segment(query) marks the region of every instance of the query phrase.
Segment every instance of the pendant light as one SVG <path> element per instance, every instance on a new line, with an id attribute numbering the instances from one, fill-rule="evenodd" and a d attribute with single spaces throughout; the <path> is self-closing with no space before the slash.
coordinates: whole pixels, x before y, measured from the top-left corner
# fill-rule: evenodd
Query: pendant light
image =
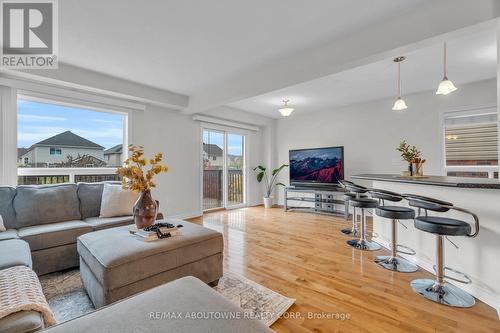
<path id="1" fill-rule="evenodd" d="M 392 109 L 393 110 L 397 111 L 401 111 L 407 109 L 407 106 L 404 100 L 402 99 L 401 94 L 401 75 L 400 68 L 401 62 L 407 59 L 403 56 L 399 57 L 398 57 L 393 60 L 397 64 L 398 68 L 397 73 L 398 78 L 397 83 L 397 98 Z"/>
<path id="2" fill-rule="evenodd" d="M 285 99 L 283 100 L 284 106 L 278 110 L 281 114 L 282 116 L 286 117 L 291 115 L 291 114 L 294 110 L 295 109 L 288 106 L 289 100 L 287 99 Z"/>
<path id="3" fill-rule="evenodd" d="M 444 75 L 443 79 L 440 83 L 436 92 L 436 95 L 446 95 L 456 90 L 458 90 L 457 89 L 453 83 L 453 82 L 448 79 L 447 74 L 447 45 L 445 41 L 444 43 L 444 62 L 443 67 Z"/>

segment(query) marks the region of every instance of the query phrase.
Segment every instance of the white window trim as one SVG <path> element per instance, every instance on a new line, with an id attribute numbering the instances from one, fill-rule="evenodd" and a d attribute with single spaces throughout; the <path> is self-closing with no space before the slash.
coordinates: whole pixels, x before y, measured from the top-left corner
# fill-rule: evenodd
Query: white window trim
<path id="1" fill-rule="evenodd" d="M 96 174 L 110 174 L 115 173 L 116 168 L 18 168 L 17 147 L 17 102 L 18 98 L 61 105 L 70 106 L 93 111 L 97 111 L 111 113 L 118 113 L 124 115 L 123 155 L 123 159 L 128 158 L 128 152 L 127 148 L 130 142 L 133 142 L 133 132 L 132 128 L 134 111 L 130 109 L 125 108 L 121 105 L 112 106 L 111 104 L 101 105 L 98 98 L 95 100 L 88 100 L 88 103 L 83 103 L 82 100 L 74 101 L 71 98 L 71 91 L 68 91 L 68 97 L 47 95 L 45 98 L 40 97 L 41 94 L 22 90 L 18 91 L 15 87 L 0 86 L 0 157 L 0 185 L 8 185 L 13 186 L 17 185 L 18 176 L 31 175 L 40 174 L 41 169 L 45 172 L 50 172 L 54 175 L 70 175 L 70 183 L 78 173 L 87 175 Z M 88 94 L 88 98 L 93 99 L 92 95 Z M 59 91 L 66 91 L 62 89 Z"/>
<path id="2" fill-rule="evenodd" d="M 249 205 L 248 198 L 249 200 L 249 184 L 248 180 L 250 175 L 250 171 L 248 167 L 249 160 L 250 131 L 248 130 L 232 127 L 216 125 L 217 124 L 206 123 L 200 122 L 200 132 L 199 136 L 200 140 L 200 149 L 199 153 L 200 159 L 200 211 L 204 211 L 203 208 L 203 173 L 204 169 L 203 162 L 203 133 L 205 130 L 223 133 L 224 135 L 224 151 L 223 158 L 224 156 L 223 187 L 223 205 L 222 209 L 233 209 L 245 207 Z M 244 142 L 244 150 L 243 183 L 244 181 L 243 203 L 238 205 L 227 206 L 227 152 L 226 154 L 227 149 L 226 134 L 228 133 L 242 135 Z"/>

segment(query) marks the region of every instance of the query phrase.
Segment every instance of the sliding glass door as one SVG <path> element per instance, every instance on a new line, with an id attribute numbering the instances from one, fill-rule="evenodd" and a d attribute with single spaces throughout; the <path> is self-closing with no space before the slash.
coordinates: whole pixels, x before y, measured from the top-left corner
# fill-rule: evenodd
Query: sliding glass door
<path id="1" fill-rule="evenodd" d="M 243 135 L 227 133 L 227 175 L 226 174 L 227 182 L 227 207 L 234 207 L 244 205 L 244 139 Z"/>
<path id="2" fill-rule="evenodd" d="M 202 141 L 203 185 L 203 210 L 223 208 L 233 208 L 245 205 L 245 136 L 240 134 L 210 129 L 203 129 Z"/>

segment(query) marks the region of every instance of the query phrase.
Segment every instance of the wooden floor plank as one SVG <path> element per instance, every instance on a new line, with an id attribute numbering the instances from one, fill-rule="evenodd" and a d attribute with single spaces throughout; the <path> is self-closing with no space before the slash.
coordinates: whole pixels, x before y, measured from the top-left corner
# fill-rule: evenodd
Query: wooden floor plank
<path id="1" fill-rule="evenodd" d="M 414 293 L 410 286 L 410 281 L 416 278 L 432 278 L 431 274 L 422 270 L 408 274 L 388 271 L 373 263 L 373 256 L 388 254 L 386 250 L 367 252 L 352 249 L 345 243 L 349 238 L 339 231 L 350 224 L 343 219 L 330 216 L 291 211 L 287 212 L 277 208 L 252 207 L 234 210 L 211 212 L 191 221 L 219 231 L 224 234 L 224 269 L 244 276 L 284 295 L 297 300 L 288 312 L 288 316 L 277 321 L 272 327 L 277 332 L 447 332 L 500 332 L 500 322 L 494 309 L 479 301 L 472 309 L 457 309 L 433 303 Z M 349 319 L 327 319 L 309 316 L 333 315 L 341 317 L 349 315 Z"/>

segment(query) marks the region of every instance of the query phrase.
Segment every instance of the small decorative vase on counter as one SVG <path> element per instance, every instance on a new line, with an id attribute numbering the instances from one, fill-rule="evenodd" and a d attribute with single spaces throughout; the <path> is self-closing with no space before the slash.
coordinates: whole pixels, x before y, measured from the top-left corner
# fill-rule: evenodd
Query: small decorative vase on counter
<path id="1" fill-rule="evenodd" d="M 271 202 L 273 202 L 273 198 L 271 197 L 264 197 L 263 199 L 264 203 L 264 207 L 267 208 L 272 208 L 273 203 Z"/>
<path id="2" fill-rule="evenodd" d="M 133 207 L 134 222 L 137 228 L 140 229 L 146 228 L 154 223 L 156 219 L 158 211 L 158 205 L 156 201 L 152 197 L 150 189 L 145 191 L 141 192 L 139 197 Z"/>
<path id="3" fill-rule="evenodd" d="M 414 174 L 413 162 L 412 164 L 410 161 L 408 168 L 409 176 L 413 176 Z"/>

